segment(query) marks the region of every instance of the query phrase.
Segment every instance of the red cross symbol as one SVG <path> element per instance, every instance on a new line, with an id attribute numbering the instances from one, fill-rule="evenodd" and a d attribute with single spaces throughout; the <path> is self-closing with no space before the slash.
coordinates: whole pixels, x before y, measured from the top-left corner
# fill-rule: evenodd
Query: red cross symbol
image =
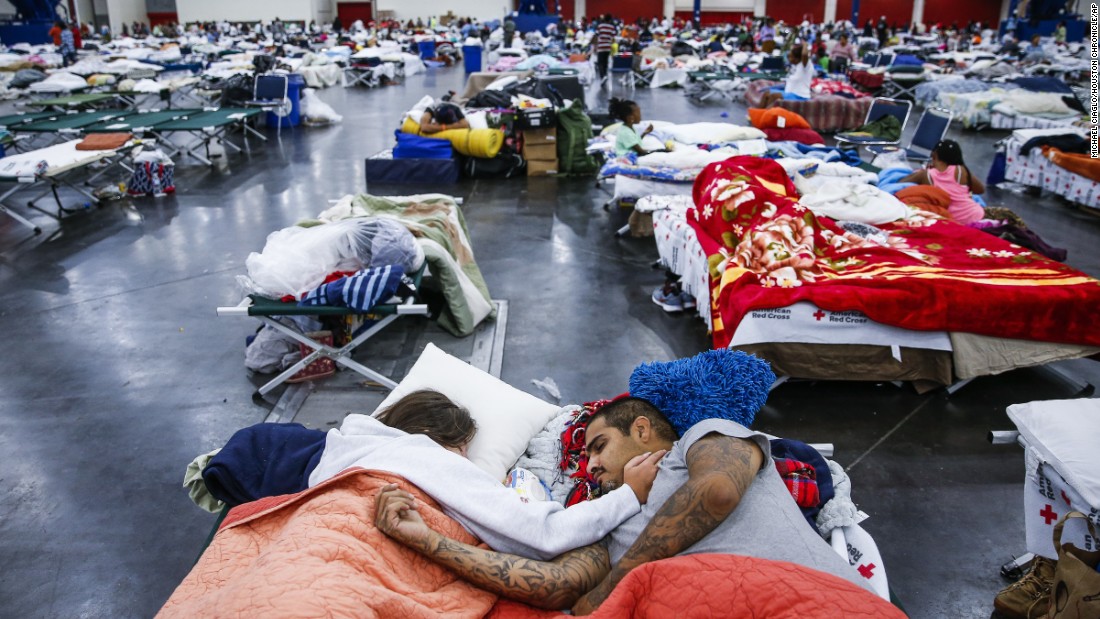
<path id="1" fill-rule="evenodd" d="M 873 570 L 878 566 L 872 563 L 867 565 L 860 565 L 857 570 L 864 578 L 868 579 L 872 578 L 873 574 Z"/>
<path id="2" fill-rule="evenodd" d="M 815 320 L 819 321 L 826 315 L 823 311 L 819 309 L 812 315 L 817 319 Z"/>
<path id="3" fill-rule="evenodd" d="M 1040 511 L 1039 515 L 1045 519 L 1047 525 L 1050 525 L 1054 521 L 1058 519 L 1058 514 L 1053 511 L 1052 506 L 1048 504 L 1044 509 Z"/>
<path id="4" fill-rule="evenodd" d="M 1064 491 L 1061 491 L 1061 496 L 1067 505 L 1067 506 L 1071 505 L 1071 502 L 1069 498 Z"/>

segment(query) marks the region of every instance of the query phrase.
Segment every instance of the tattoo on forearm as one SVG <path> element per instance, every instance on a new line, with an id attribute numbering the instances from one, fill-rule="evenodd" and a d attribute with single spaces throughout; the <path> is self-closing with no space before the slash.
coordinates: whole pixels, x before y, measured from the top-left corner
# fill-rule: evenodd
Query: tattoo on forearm
<path id="1" fill-rule="evenodd" d="M 606 549 L 596 544 L 570 551 L 549 562 L 539 561 L 470 546 L 439 535 L 416 548 L 438 563 L 450 569 L 469 582 L 504 597 L 542 608 L 559 610 L 570 607 L 578 598 L 597 585 L 610 569 L 609 560 Z"/>

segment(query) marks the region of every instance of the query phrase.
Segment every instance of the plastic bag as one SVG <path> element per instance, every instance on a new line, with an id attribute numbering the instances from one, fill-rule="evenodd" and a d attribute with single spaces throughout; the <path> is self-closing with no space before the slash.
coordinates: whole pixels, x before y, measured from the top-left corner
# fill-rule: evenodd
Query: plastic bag
<path id="1" fill-rule="evenodd" d="M 883 169 L 902 167 L 912 169 L 912 165 L 907 159 L 905 151 L 900 150 L 889 151 L 876 156 L 873 160 L 871 165 Z"/>
<path id="2" fill-rule="evenodd" d="M 316 90 L 312 88 L 307 88 L 302 91 L 301 104 L 301 112 L 303 116 L 308 124 L 327 124 L 342 122 L 342 116 L 336 113 L 334 109 L 329 105 L 321 100 L 316 94 Z"/>
<path id="3" fill-rule="evenodd" d="M 408 274 L 420 268 L 424 260 L 423 250 L 409 231 L 393 219 L 377 217 L 362 217 L 333 222 L 307 228 L 294 226 L 277 231 L 268 236 L 263 252 L 250 254 L 246 261 L 248 276 L 237 278 L 246 292 L 254 292 L 275 298 L 291 295 L 299 297 L 320 285 L 328 275 L 336 271 L 358 271 L 368 267 L 392 264 L 401 265 Z"/>

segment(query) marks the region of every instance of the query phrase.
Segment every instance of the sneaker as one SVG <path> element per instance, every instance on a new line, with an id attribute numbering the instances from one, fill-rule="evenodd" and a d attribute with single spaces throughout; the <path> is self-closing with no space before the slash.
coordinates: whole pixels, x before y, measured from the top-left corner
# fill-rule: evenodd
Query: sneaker
<path id="1" fill-rule="evenodd" d="M 678 312 L 684 309 L 681 293 L 670 289 L 667 287 L 663 286 L 655 289 L 651 297 L 654 303 L 667 312 Z"/>
<path id="2" fill-rule="evenodd" d="M 696 308 L 697 304 L 694 296 L 690 294 L 685 292 L 681 292 L 680 295 L 681 300 L 681 304 L 684 310 L 691 310 Z"/>
<path id="3" fill-rule="evenodd" d="M 1036 557 L 1026 575 L 997 594 L 994 601 L 995 610 L 1007 619 L 1038 619 L 1047 615 L 1054 577 L 1056 562 L 1042 557 Z"/>

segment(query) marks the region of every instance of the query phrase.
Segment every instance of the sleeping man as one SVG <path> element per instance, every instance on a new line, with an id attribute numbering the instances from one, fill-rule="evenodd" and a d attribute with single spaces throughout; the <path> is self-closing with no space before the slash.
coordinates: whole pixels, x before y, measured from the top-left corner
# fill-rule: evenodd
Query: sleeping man
<path id="1" fill-rule="evenodd" d="M 412 496 L 391 486 L 381 490 L 376 505 L 376 525 L 384 533 L 457 573 L 470 582 L 502 596 L 542 608 L 561 609 L 571 606 L 576 614 L 588 614 L 598 607 L 630 571 L 647 562 L 684 554 L 713 553 L 735 554 L 795 563 L 838 576 L 869 590 L 869 586 L 806 522 L 771 461 L 769 438 L 728 420 L 708 419 L 695 424 L 679 437 L 666 417 L 648 401 L 628 397 L 607 405 L 594 414 L 587 427 L 585 444 L 589 459 L 588 472 L 606 492 L 622 486 L 626 464 L 639 455 L 669 451 L 661 461 L 646 504 L 600 542 L 565 553 L 550 561 L 539 561 L 478 548 L 451 540 L 428 528 L 418 516 Z"/>

